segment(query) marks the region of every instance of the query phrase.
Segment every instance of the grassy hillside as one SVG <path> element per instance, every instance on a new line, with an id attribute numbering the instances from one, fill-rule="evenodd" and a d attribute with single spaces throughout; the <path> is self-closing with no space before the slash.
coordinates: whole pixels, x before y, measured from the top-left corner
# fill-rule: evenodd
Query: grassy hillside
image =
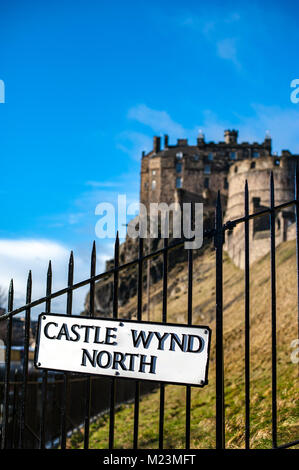
<path id="1" fill-rule="evenodd" d="M 281 444 L 299 438 L 298 378 L 298 365 L 293 364 L 290 359 L 291 349 L 290 343 L 297 337 L 297 312 L 296 257 L 295 242 L 291 241 L 280 245 L 277 250 L 277 318 L 278 372 L 278 440 Z M 251 269 L 251 447 L 256 448 L 264 448 L 271 447 L 271 332 L 270 261 L 268 255 L 254 264 Z M 225 377 L 226 446 L 230 448 L 244 448 L 245 413 L 244 408 L 244 273 L 240 270 L 225 256 L 224 269 L 224 329 Z M 209 374 L 209 384 L 203 389 L 192 388 L 191 429 L 191 448 L 215 448 L 215 253 L 208 248 L 203 256 L 196 259 L 194 263 L 194 275 L 193 318 L 195 324 L 206 324 L 212 328 L 211 360 Z M 186 387 L 167 385 L 165 395 L 165 448 L 185 448 L 185 405 Z M 158 448 L 159 410 L 159 388 L 157 390 L 141 399 L 140 408 L 139 448 Z M 187 272 L 185 264 L 177 266 L 170 274 L 169 281 L 168 319 L 172 322 L 185 323 L 187 313 Z M 134 405 L 130 404 L 121 406 L 115 417 L 115 448 L 132 448 Z M 105 415 L 91 426 L 90 447 L 95 448 L 108 448 L 109 416 Z M 151 287 L 157 303 L 151 309 L 151 321 L 161 321 L 161 282 Z M 83 433 L 76 433 L 69 442 L 69 447 L 82 447 Z M 136 305 L 136 299 L 131 299 L 131 305 L 120 311 L 120 316 Z"/>

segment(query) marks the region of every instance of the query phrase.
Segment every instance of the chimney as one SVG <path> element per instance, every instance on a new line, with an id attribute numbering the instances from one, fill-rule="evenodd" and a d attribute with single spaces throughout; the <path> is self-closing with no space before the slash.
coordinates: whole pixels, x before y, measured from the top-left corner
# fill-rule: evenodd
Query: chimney
<path id="1" fill-rule="evenodd" d="M 168 135 L 164 135 L 164 148 L 168 148 Z"/>
<path id="2" fill-rule="evenodd" d="M 160 152 L 160 148 L 161 138 L 157 136 L 154 136 L 153 141 L 153 149 L 154 153 L 156 153 Z"/>
<path id="3" fill-rule="evenodd" d="M 200 128 L 197 140 L 197 145 L 199 146 L 204 144 L 205 142 L 205 138 L 203 133 L 201 129 Z"/>
<path id="4" fill-rule="evenodd" d="M 225 143 L 228 144 L 235 144 L 237 143 L 238 131 L 234 130 L 225 130 L 224 133 Z"/>
<path id="5" fill-rule="evenodd" d="M 271 156 L 272 148 L 272 141 L 271 136 L 269 131 L 266 131 L 266 133 L 264 141 L 264 146 L 268 151 Z"/>

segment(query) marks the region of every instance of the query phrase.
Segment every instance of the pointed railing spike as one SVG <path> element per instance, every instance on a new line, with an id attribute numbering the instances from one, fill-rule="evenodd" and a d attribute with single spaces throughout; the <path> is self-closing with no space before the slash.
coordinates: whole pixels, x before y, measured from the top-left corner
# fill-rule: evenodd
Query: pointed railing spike
<path id="1" fill-rule="evenodd" d="M 95 272 L 96 256 L 96 243 L 94 240 L 93 242 L 91 254 L 91 277 L 95 276 Z"/>
<path id="2" fill-rule="evenodd" d="M 26 304 L 30 303 L 31 299 L 32 281 L 32 273 L 30 269 L 28 273 L 27 284 L 26 302 Z"/>
<path id="3" fill-rule="evenodd" d="M 13 280 L 12 278 L 9 285 L 8 300 L 8 311 L 10 312 L 12 310 L 12 306 L 14 291 L 14 285 Z"/>
<path id="4" fill-rule="evenodd" d="M 270 178 L 270 204 L 271 208 L 274 208 L 274 178 L 273 171 L 271 171 Z"/>
<path id="5" fill-rule="evenodd" d="M 68 287 L 72 287 L 73 286 L 74 268 L 74 260 L 73 251 L 71 251 L 69 260 L 68 271 Z M 66 311 L 67 315 L 71 315 L 72 313 L 72 306 L 73 292 L 71 289 L 67 294 L 67 306 Z"/>
<path id="6" fill-rule="evenodd" d="M 246 178 L 245 183 L 245 195 L 247 193 L 248 196 L 248 181 Z"/>

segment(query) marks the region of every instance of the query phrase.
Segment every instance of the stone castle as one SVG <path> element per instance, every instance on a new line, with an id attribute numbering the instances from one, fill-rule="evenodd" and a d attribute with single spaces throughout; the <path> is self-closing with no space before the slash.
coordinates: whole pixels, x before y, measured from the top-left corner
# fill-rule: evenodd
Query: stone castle
<path id="1" fill-rule="evenodd" d="M 202 202 L 204 206 L 204 223 L 207 228 L 213 226 L 217 193 L 220 189 L 225 221 L 233 220 L 244 215 L 244 186 L 247 179 L 249 188 L 250 213 L 257 212 L 270 205 L 269 183 L 271 171 L 273 171 L 275 187 L 275 205 L 294 200 L 294 180 L 295 168 L 299 155 L 293 155 L 287 150 L 283 150 L 280 156 L 273 154 L 271 137 L 267 135 L 262 143 L 238 143 L 238 132 L 234 130 L 225 130 L 224 141 L 218 143 L 206 142 L 202 133 L 198 136 L 197 145 L 188 145 L 187 139 L 178 139 L 177 145 L 169 145 L 168 135 L 164 137 L 164 145 L 162 150 L 160 137 L 154 137 L 152 150 L 148 154 L 142 153 L 141 169 L 140 200 L 146 207 L 152 202 L 165 202 L 169 204 L 173 202 Z M 269 228 L 269 216 L 263 216 L 250 221 L 250 263 L 270 251 Z M 224 248 L 237 267 L 244 268 L 244 223 L 226 232 Z M 95 310 L 97 316 L 110 316 L 113 308 L 113 279 L 109 276 L 96 284 Z M 288 207 L 276 213 L 276 244 L 295 237 L 294 208 Z M 137 272 L 134 268 L 129 272 L 119 272 L 119 305 L 125 305 L 137 292 Z M 138 257 L 138 241 L 127 236 L 126 241 L 120 245 L 120 264 L 128 263 Z M 144 277 L 144 288 L 157 282 L 162 278 L 163 268 L 163 261 L 161 257 L 156 257 L 151 260 L 148 274 Z M 178 250 L 175 255 L 169 257 L 169 270 L 178 263 L 186 259 L 186 250 Z M 145 250 L 158 251 L 163 245 L 163 239 L 147 239 Z M 106 271 L 113 267 L 114 260 L 106 262 Z M 86 298 L 85 310 L 87 314 L 89 306 L 89 293 Z M 127 312 L 128 318 L 135 314 L 135 308 Z M 153 293 L 152 302 L 158 301 Z M 200 250 L 193 255 L 200 255 Z"/>
<path id="2" fill-rule="evenodd" d="M 299 155 L 294 155 L 288 150 L 283 150 L 281 155 L 272 154 L 272 140 L 268 133 L 262 143 L 238 142 L 238 130 L 224 130 L 224 142 L 206 142 L 203 133 L 199 134 L 196 145 L 188 145 L 187 139 L 178 139 L 176 145 L 169 145 L 169 138 L 165 134 L 163 150 L 161 146 L 161 137 L 154 136 L 153 149 L 148 153 L 143 152 L 141 164 L 140 201 L 147 206 L 152 202 L 179 203 L 192 201 L 204 203 L 204 211 L 209 221 L 213 215 L 218 189 L 220 192 L 226 221 L 235 219 L 244 215 L 244 186 L 247 179 L 249 188 L 250 213 L 259 211 L 269 206 L 269 184 L 271 171 L 273 171 L 275 187 L 275 205 L 281 204 L 294 199 L 294 174 Z M 264 216 L 250 222 L 250 262 L 269 252 L 269 216 Z M 229 232 L 224 246 L 229 255 L 238 266 L 243 268 L 244 256 L 244 223 Z M 294 208 L 287 208 L 277 214 L 276 225 L 276 242 L 294 238 Z"/>

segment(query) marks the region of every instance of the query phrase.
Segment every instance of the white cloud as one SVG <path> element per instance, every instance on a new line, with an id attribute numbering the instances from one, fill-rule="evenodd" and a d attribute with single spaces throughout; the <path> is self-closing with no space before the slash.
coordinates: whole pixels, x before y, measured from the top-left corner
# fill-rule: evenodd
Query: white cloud
<path id="1" fill-rule="evenodd" d="M 223 17 L 213 17 L 213 19 L 205 17 L 187 16 L 179 23 L 184 27 L 186 27 L 203 36 L 208 43 L 215 49 L 215 52 L 219 58 L 230 61 L 234 64 L 237 69 L 241 69 L 241 65 L 238 56 L 238 46 L 239 41 L 237 37 L 231 37 L 232 32 L 234 34 L 238 32 L 239 24 L 241 17 L 238 12 L 232 12 Z"/>
<path id="2" fill-rule="evenodd" d="M 298 138 L 299 118 L 299 109 L 282 108 L 278 106 L 266 106 L 258 104 L 253 104 L 252 107 L 256 115 L 249 118 L 241 118 L 240 133 L 243 133 L 253 140 L 261 139 L 265 135 L 265 130 L 269 130 L 273 140 L 274 150 L 279 151 L 283 149 L 288 149 L 293 153 L 299 153 L 299 142 Z"/>
<path id="3" fill-rule="evenodd" d="M 147 152 L 152 148 L 152 140 L 150 137 L 143 133 L 132 131 L 122 131 L 117 137 L 117 142 L 116 147 L 122 151 L 127 154 L 136 161 L 140 161 L 142 152 L 143 150 Z"/>
<path id="4" fill-rule="evenodd" d="M 166 111 L 155 110 L 143 104 L 134 107 L 129 110 L 128 115 L 129 118 L 148 126 L 156 132 L 159 133 L 171 133 L 178 136 L 183 136 L 185 131 L 183 127 L 172 119 Z"/>
<path id="5" fill-rule="evenodd" d="M 120 183 L 119 182 L 105 181 L 88 181 L 84 184 L 93 188 L 100 188 L 98 187 L 106 188 L 119 187 Z"/>
<path id="6" fill-rule="evenodd" d="M 27 279 L 29 268 L 32 272 L 32 300 L 45 296 L 46 284 L 47 272 L 49 260 L 51 260 L 53 277 L 52 292 L 65 288 L 67 284 L 68 263 L 70 254 L 69 248 L 55 241 L 42 239 L 28 239 L 10 240 L 2 239 L 0 242 L 0 286 L 7 290 L 11 278 L 14 282 L 14 288 L 15 298 L 14 307 L 19 307 L 25 303 L 25 298 Z M 88 278 L 90 270 L 90 256 L 79 255 L 74 252 L 74 282 L 78 282 Z M 88 286 L 74 291 L 73 304 L 73 314 L 79 314 L 83 309 L 85 297 L 88 290 Z M 52 311 L 58 313 L 64 313 L 66 308 L 66 295 L 52 301 Z M 104 253 L 97 256 L 97 272 L 102 272 L 104 268 L 105 262 L 110 256 Z M 33 309 L 32 314 L 33 317 L 44 310 L 45 305 L 43 304 Z"/>
<path id="7" fill-rule="evenodd" d="M 228 60 L 230 60 L 238 67 L 240 67 L 240 64 L 237 58 L 237 54 L 236 39 L 234 38 L 226 38 L 221 40 L 216 43 L 217 48 L 217 52 L 220 58 Z"/>
<path id="8" fill-rule="evenodd" d="M 73 225 L 78 224 L 84 215 L 84 213 L 80 212 L 82 213 L 72 213 L 68 214 L 68 221 L 70 225 Z"/>

